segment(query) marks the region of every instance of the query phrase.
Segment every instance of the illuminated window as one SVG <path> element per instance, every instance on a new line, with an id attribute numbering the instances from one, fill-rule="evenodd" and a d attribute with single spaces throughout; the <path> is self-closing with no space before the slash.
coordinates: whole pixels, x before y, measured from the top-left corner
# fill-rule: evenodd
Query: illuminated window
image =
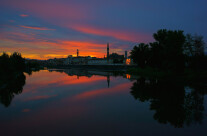
<path id="1" fill-rule="evenodd" d="M 131 59 L 126 59 L 126 65 L 130 65 L 131 61 Z"/>

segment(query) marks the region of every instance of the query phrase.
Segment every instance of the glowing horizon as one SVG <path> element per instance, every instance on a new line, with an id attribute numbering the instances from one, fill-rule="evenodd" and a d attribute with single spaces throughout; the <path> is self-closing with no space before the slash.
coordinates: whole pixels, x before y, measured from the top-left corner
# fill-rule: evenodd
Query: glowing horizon
<path id="1" fill-rule="evenodd" d="M 34 0 L 29 1 L 27 0 L 1 0 L 0 3 L 0 49 L 1 53 L 4 51 L 9 53 L 20 52 L 25 58 L 46 60 L 52 58 L 63 58 L 72 55 L 76 56 L 76 50 L 80 49 L 80 56 L 90 56 L 102 58 L 106 55 L 106 45 L 108 41 L 110 44 L 110 53 L 117 53 L 123 55 L 125 51 L 130 51 L 133 47 L 135 45 L 142 42 L 146 43 L 154 41 L 152 35 L 159 29 L 174 29 L 184 30 L 185 33 L 196 33 L 204 36 L 204 40 L 207 41 L 206 23 L 205 14 L 207 10 L 204 5 L 207 3 L 200 0 L 196 2 L 192 0 L 188 1 L 189 7 L 184 12 L 183 8 L 186 4 L 185 2 L 175 1 L 164 2 L 160 0 L 157 2 L 150 0 L 148 2 L 132 0 L 109 0 L 98 2 L 95 0 L 90 0 L 86 1 L 82 0 Z"/>

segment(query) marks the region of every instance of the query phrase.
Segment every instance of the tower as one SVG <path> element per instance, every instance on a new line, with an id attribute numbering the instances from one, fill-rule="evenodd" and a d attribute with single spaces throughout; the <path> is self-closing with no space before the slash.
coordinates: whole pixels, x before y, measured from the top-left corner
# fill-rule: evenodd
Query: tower
<path id="1" fill-rule="evenodd" d="M 127 51 L 125 51 L 125 59 L 127 59 Z"/>
<path id="2" fill-rule="evenodd" d="M 107 62 L 109 62 L 109 43 L 107 43 Z"/>
<path id="3" fill-rule="evenodd" d="M 77 48 L 77 57 L 79 57 L 79 50 Z"/>

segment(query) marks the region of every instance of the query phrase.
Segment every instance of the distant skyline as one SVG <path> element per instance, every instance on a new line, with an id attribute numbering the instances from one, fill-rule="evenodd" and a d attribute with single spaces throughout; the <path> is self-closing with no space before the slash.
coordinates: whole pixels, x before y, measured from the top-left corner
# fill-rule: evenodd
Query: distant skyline
<path id="1" fill-rule="evenodd" d="M 106 50 L 107 42 L 110 42 L 110 53 L 116 52 L 123 55 L 125 50 L 130 51 L 136 43 L 146 42 L 144 43 L 154 42 L 152 35 L 159 29 L 183 30 L 186 33 L 196 34 L 204 36 L 204 40 L 207 44 L 207 20 L 206 16 L 207 10 L 207 0 L 156 0 L 106 0 L 102 1 L 94 0 L 0 0 L 0 50 L 12 53 L 15 51 L 22 53 L 23 57 L 34 59 L 44 59 L 64 57 L 71 55 L 77 56 L 75 55 L 78 48 L 80 51 L 80 56 L 85 56 L 102 57 L 106 56 Z"/>

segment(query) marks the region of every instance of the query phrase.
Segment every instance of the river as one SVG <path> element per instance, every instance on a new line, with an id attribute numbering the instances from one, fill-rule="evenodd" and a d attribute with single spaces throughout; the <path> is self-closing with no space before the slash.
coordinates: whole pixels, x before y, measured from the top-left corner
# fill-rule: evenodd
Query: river
<path id="1" fill-rule="evenodd" d="M 4 93 L 0 92 L 0 135 L 5 136 L 56 136 L 69 136 L 89 135 L 100 136 L 161 136 L 203 136 L 207 134 L 207 99 L 206 95 L 207 90 L 201 86 L 197 85 L 188 86 L 174 82 L 151 80 L 122 73 L 115 73 L 96 71 L 72 70 L 74 69 L 60 70 L 42 70 L 38 72 L 34 72 L 29 75 L 25 73 L 13 81 L 9 81 L 7 86 Z"/>

